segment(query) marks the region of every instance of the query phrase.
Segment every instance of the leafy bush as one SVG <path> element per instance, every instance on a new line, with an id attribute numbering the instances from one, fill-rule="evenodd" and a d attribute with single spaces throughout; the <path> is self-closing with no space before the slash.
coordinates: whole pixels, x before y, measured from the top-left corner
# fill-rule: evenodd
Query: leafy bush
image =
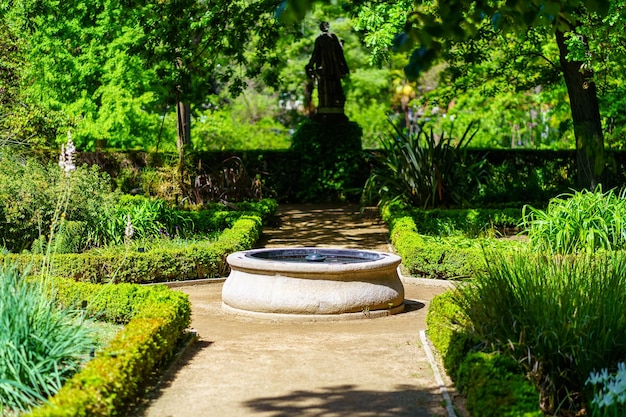
<path id="1" fill-rule="evenodd" d="M 412 275 L 434 278 L 447 279 L 453 279 L 466 278 L 472 276 L 476 270 L 483 269 L 483 250 L 487 247 L 500 250 L 503 255 L 514 252 L 518 248 L 524 246 L 525 242 L 514 240 L 489 238 L 475 239 L 457 235 L 445 237 L 423 235 L 416 224 L 412 214 L 420 211 L 405 210 L 394 204 L 383 207 L 382 214 L 383 219 L 390 227 L 390 239 L 396 250 L 403 260 L 403 264 Z M 512 219 L 507 215 L 498 216 L 492 212 L 493 219 L 500 219 L 505 226 Z M 481 227 L 486 228 L 488 223 L 483 222 Z M 490 227 L 499 226 L 494 222 Z M 459 217 L 463 217 L 462 212 L 459 212 Z"/>
<path id="2" fill-rule="evenodd" d="M 466 209 L 432 209 L 426 210 L 418 208 L 405 207 L 397 204 L 392 204 L 385 208 L 385 211 L 399 215 L 403 213 L 412 218 L 420 234 L 443 237 L 447 236 L 464 235 L 468 237 L 495 236 L 502 236 L 516 230 L 521 220 L 521 210 L 512 208 L 494 209 L 484 209 L 480 208 Z"/>
<path id="3" fill-rule="evenodd" d="M 72 283 L 59 284 L 59 297 L 66 303 L 71 305 L 85 300 L 88 312 L 98 312 L 103 308 L 112 310 L 111 318 L 117 317 L 132 316 L 123 331 L 119 332 L 106 348 L 96 353 L 96 357 L 86 364 L 83 370 L 73 376 L 50 401 L 27 414 L 28 417 L 79 416 L 100 416 L 123 415 L 130 404 L 134 401 L 144 385 L 153 374 L 156 367 L 164 363 L 172 357 L 190 321 L 190 305 L 187 295 L 170 289 L 164 286 L 152 286 L 148 287 L 111 285 L 79 284 L 77 289 Z"/>
<path id="4" fill-rule="evenodd" d="M 89 242 L 93 242 L 94 246 L 101 246 L 107 244 L 120 244 L 124 242 L 125 234 L 128 223 L 132 224 L 133 232 L 133 238 L 140 239 L 158 238 L 164 236 L 172 236 L 177 232 L 181 234 L 193 228 L 184 217 L 180 215 L 178 210 L 170 208 L 165 201 L 158 199 L 153 199 L 142 196 L 123 195 L 116 204 L 103 211 L 96 224 L 90 230 Z"/>
<path id="5" fill-rule="evenodd" d="M 57 392 L 68 378 L 77 372 L 92 348 L 96 348 L 94 334 L 85 326 L 80 313 L 69 308 L 59 308 L 53 295 L 55 290 L 46 279 L 28 280 L 13 267 L 6 264 L 0 268 L 0 355 L 0 415 L 5 408 L 15 411 L 24 411 Z"/>
<path id="6" fill-rule="evenodd" d="M 429 338 L 442 356 L 445 368 L 454 380 L 456 386 L 465 396 L 467 409 L 476 416 L 542 417 L 543 413 L 539 410 L 539 395 L 530 382 L 525 379 L 520 365 L 512 358 L 500 355 L 496 352 L 480 352 L 485 346 L 472 332 L 472 324 L 459 305 L 458 294 L 454 289 L 436 296 L 431 302 L 426 318 Z"/>
<path id="7" fill-rule="evenodd" d="M 536 250 L 560 254 L 569 254 L 581 252 L 592 253 L 600 249 L 611 250 L 620 250 L 626 247 L 626 189 L 618 194 L 611 190 L 605 193 L 599 188 L 592 192 L 586 190 L 563 195 L 551 200 L 546 210 L 541 210 L 525 205 L 523 212 L 523 222 L 532 245 Z"/>
<path id="8" fill-rule="evenodd" d="M 480 272 L 461 289 L 460 305 L 472 324 L 476 337 L 483 341 L 493 350 L 504 352 L 520 362 L 540 390 L 544 409 L 552 413 L 581 410 L 589 402 L 584 383 L 593 370 L 603 368 L 611 369 L 626 358 L 626 319 L 622 307 L 626 302 L 626 252 L 609 252 L 602 255 L 549 256 L 523 251 L 512 257 L 504 257 L 496 251 L 487 255 L 486 272 Z"/>
<path id="9" fill-rule="evenodd" d="M 369 203 L 378 201 L 383 205 L 397 200 L 412 206 L 426 208 L 456 205 L 461 205 L 473 196 L 478 195 L 479 187 L 481 181 L 483 160 L 470 158 L 466 151 L 466 147 L 476 132 L 470 133 L 474 125 L 470 122 L 460 139 L 455 139 L 451 132 L 447 137 L 444 131 L 439 135 L 420 130 L 417 135 L 406 134 L 392 123 L 393 129 L 386 136 L 381 138 L 382 150 L 374 153 L 374 170 L 366 182 L 363 192 L 363 201 Z"/>
<path id="10" fill-rule="evenodd" d="M 216 241 L 210 242 L 203 240 L 181 245 L 157 245 L 145 247 L 142 251 L 131 250 L 131 245 L 117 246 L 95 249 L 86 253 L 58 254 L 52 256 L 49 263 L 55 275 L 79 281 L 98 283 L 111 281 L 137 283 L 160 282 L 219 277 L 227 275 L 229 270 L 226 258 L 230 253 L 251 248 L 260 235 L 262 228 L 262 221 L 260 217 L 243 215 L 229 228 L 222 231 Z M 26 254 L 16 255 L 5 255 L 5 259 L 9 259 L 24 269 L 34 262 L 32 273 L 40 273 L 43 257 Z"/>
<path id="11" fill-rule="evenodd" d="M 248 149 L 286 149 L 289 145 L 289 134 L 286 128 L 276 121 L 275 115 L 271 114 L 268 109 L 275 109 L 275 101 L 260 104 L 264 107 L 260 112 L 269 114 L 255 115 L 257 114 L 243 115 L 236 114 L 249 110 L 249 103 L 236 105 L 235 111 L 230 109 L 208 110 L 200 114 L 194 121 L 194 127 L 191 140 L 195 150 Z M 242 102 L 243 98 L 235 101 Z"/>
<path id="12" fill-rule="evenodd" d="M 7 249 L 16 252 L 30 248 L 34 240 L 40 238 L 40 243 L 48 240 L 50 227 L 54 221 L 60 221 L 60 213 L 64 212 L 64 220 L 75 222 L 84 222 L 91 225 L 97 224 L 102 212 L 107 210 L 117 199 L 117 194 L 111 192 L 110 178 L 97 167 L 78 167 L 69 178 L 61 173 L 57 164 L 42 165 L 34 159 L 20 156 L 3 149 L 0 153 L 0 234 Z"/>
<path id="13" fill-rule="evenodd" d="M 466 398 L 466 406 L 473 416 L 490 417 L 543 417 L 544 415 L 539 409 L 539 395 L 537 391 L 524 377 L 521 366 L 513 358 L 495 353 L 474 352 L 467 355 L 460 364 L 458 369 L 456 383 L 462 390 Z"/>
<path id="14" fill-rule="evenodd" d="M 309 202 L 357 200 L 363 185 L 360 181 L 363 177 L 362 172 L 364 168 L 362 161 L 361 140 L 362 130 L 355 122 L 339 122 L 335 123 L 311 120 L 307 120 L 300 125 L 292 138 L 291 150 L 297 160 L 295 178 L 290 178 L 290 182 L 295 185 L 297 201 Z"/>

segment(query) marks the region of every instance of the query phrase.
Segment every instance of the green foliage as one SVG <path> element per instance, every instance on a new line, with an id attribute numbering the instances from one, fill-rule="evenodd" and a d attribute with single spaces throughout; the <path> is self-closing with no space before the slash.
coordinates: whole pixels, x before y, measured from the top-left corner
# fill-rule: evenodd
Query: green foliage
<path id="1" fill-rule="evenodd" d="M 187 295 L 161 286 L 144 287 L 119 285 L 102 286 L 91 284 L 79 284 L 79 290 L 74 290 L 72 284 L 59 285 L 61 298 L 70 303 L 80 300 L 86 302 L 87 306 L 94 306 L 97 312 L 102 305 L 101 298 L 113 301 L 113 305 L 107 303 L 105 308 L 112 308 L 114 316 L 131 309 L 134 313 L 123 330 L 78 373 L 73 376 L 49 402 L 25 415 L 30 417 L 75 416 L 106 416 L 123 414 L 140 393 L 142 388 L 152 375 L 156 367 L 163 364 L 172 357 L 190 321 L 190 304 Z"/>
<path id="2" fill-rule="evenodd" d="M 286 128 L 275 120 L 278 101 L 276 97 L 265 97 L 258 94 L 252 94 L 246 91 L 229 106 L 227 107 L 204 111 L 194 117 L 194 127 L 192 131 L 192 139 L 193 148 L 198 151 L 218 150 L 271 149 L 287 149 L 289 145 L 289 133 Z"/>
<path id="3" fill-rule="evenodd" d="M 21 37 L 20 18 L 12 14 L 17 9 L 10 9 L 6 15 L 3 10 L 0 22 L 0 145 L 47 145 L 52 143 L 56 137 L 58 128 L 67 123 L 66 117 L 55 110 L 46 109 L 39 100 L 27 94 L 22 88 L 27 82 L 23 72 L 30 67 L 31 63 L 26 58 L 26 53 L 28 49 L 28 42 Z"/>
<path id="4" fill-rule="evenodd" d="M 52 256 L 50 263 L 53 273 L 57 276 L 85 282 L 102 283 L 113 281 L 119 283 L 141 283 L 175 281 L 227 276 L 229 269 L 226 259 L 227 255 L 237 251 L 251 249 L 259 237 L 262 229 L 262 218 L 257 215 L 247 215 L 243 212 L 233 223 L 232 227 L 223 230 L 215 241 L 198 240 L 178 245 L 175 241 L 161 244 L 157 240 L 141 246 L 111 246 L 82 253 L 60 254 Z M 9 259 L 19 264 L 22 269 L 27 268 L 32 263 L 32 273 L 37 274 L 41 272 L 40 268 L 43 264 L 41 256 L 25 255 L 5 255 L 5 259 Z"/>
<path id="5" fill-rule="evenodd" d="M 626 302 L 626 253 L 619 251 L 600 255 L 552 256 L 523 251 L 511 256 L 502 256 L 500 252 L 488 251 L 487 256 L 486 271 L 479 271 L 473 280 L 461 288 L 460 306 L 472 324 L 475 335 L 494 351 L 499 351 L 510 356 L 521 363 L 540 391 L 547 412 L 569 412 L 581 409 L 590 400 L 585 394 L 585 382 L 592 371 L 601 368 L 612 368 L 625 359 L 626 337 L 626 321 L 620 306 Z"/>
<path id="6" fill-rule="evenodd" d="M 33 241 L 41 236 L 40 243 L 49 240 L 50 228 L 55 216 L 65 212 L 63 220 L 71 222 L 84 222 L 92 225 L 98 223 L 103 211 L 108 210 L 116 199 L 116 194 L 111 192 L 110 178 L 95 166 L 89 168 L 85 166 L 77 168 L 70 177 L 64 176 L 56 164 L 43 165 L 33 158 L 22 156 L 4 148 L 0 153 L 0 235 L 5 246 L 9 249 L 17 252 L 30 247 Z M 78 223 L 72 223 L 69 227 L 79 228 Z"/>
<path id="7" fill-rule="evenodd" d="M 455 235 L 447 237 L 424 235 L 421 229 L 422 225 L 416 223 L 410 212 L 398 210 L 396 206 L 391 205 L 384 208 L 382 214 L 390 229 L 390 239 L 396 250 L 403 260 L 403 264 L 412 275 L 432 278 L 447 279 L 456 279 L 472 277 L 478 270 L 483 269 L 483 248 L 489 248 L 500 251 L 505 256 L 524 246 L 524 243 L 516 240 L 485 238 L 478 239 Z M 511 220 L 506 216 L 499 218 L 506 223 Z M 491 227 L 487 224 L 482 223 L 482 227 Z M 428 223 L 423 228 L 428 229 Z M 494 223 L 494 227 L 500 226 Z M 467 214 L 472 212 L 467 210 Z"/>
<path id="8" fill-rule="evenodd" d="M 429 338 L 443 359 L 444 366 L 448 370 L 452 370 L 456 369 L 466 355 L 480 345 L 480 341 L 472 340 L 470 334 L 465 329 L 469 327 L 469 322 L 457 302 L 458 295 L 452 290 L 436 296 L 431 300 L 426 319 Z"/>
<path id="9" fill-rule="evenodd" d="M 545 415 L 538 409 L 539 403 L 539 395 L 537 391 L 524 377 L 519 363 L 510 357 L 497 354 L 490 354 L 477 351 L 466 356 L 459 366 L 456 383 L 462 390 L 466 398 L 466 406 L 472 415 L 488 417 L 517 417 L 521 416 L 528 417 L 541 417 Z"/>
<path id="10" fill-rule="evenodd" d="M 478 192 L 481 176 L 482 160 L 472 160 L 464 150 L 476 132 L 470 133 L 474 124 L 469 124 L 461 138 L 455 139 L 451 133 L 446 136 L 445 132 L 437 136 L 431 130 L 429 134 L 422 130 L 416 135 L 407 134 L 392 124 L 395 130 L 390 132 L 386 137 L 381 138 L 383 149 L 379 152 L 374 153 L 374 170 L 364 187 L 363 196 L 364 201 L 378 201 L 382 204 L 398 201 L 411 205 L 424 208 L 454 205 L 461 205 Z"/>
<path id="11" fill-rule="evenodd" d="M 514 229 L 520 222 L 522 212 L 518 209 L 454 209 L 448 210 L 434 209 L 430 210 L 412 209 L 406 211 L 415 222 L 420 234 L 443 237 L 461 234 L 472 238 L 484 236 L 489 237 L 498 237 L 506 234 L 509 229 Z"/>
<path id="12" fill-rule="evenodd" d="M 354 200 L 360 191 L 362 186 L 359 182 L 363 168 L 361 161 L 361 142 L 362 130 L 356 123 L 340 121 L 335 123 L 331 121 L 319 121 L 307 120 L 301 124 L 292 139 L 291 149 L 298 158 L 296 165 L 298 169 L 297 178 L 292 179 L 297 191 L 295 196 L 299 201 L 308 202 Z"/>
<path id="13" fill-rule="evenodd" d="M 569 194 L 564 194 L 551 200 L 545 211 L 528 206 L 523 207 L 523 224 L 528 234 L 532 247 L 538 251 L 556 254 L 569 254 L 583 252 L 590 254 L 600 250 L 623 250 L 626 244 L 626 232 L 625 228 L 626 216 L 626 191 L 616 194 L 613 190 L 603 193 L 600 187 L 593 192 L 586 190 Z"/>
<path id="14" fill-rule="evenodd" d="M 471 332 L 472 324 L 459 305 L 459 292 L 451 290 L 437 296 L 431 301 L 426 318 L 429 338 L 442 356 L 445 368 L 455 381 L 455 386 L 464 394 L 468 411 L 477 416 L 516 416 L 539 417 L 544 415 L 539 411 L 539 395 L 530 382 L 524 378 L 521 366 L 512 358 L 494 353 L 486 353 L 478 351 L 485 345 Z"/>
<path id="15" fill-rule="evenodd" d="M 57 392 L 65 381 L 78 371 L 91 349 L 95 347 L 94 334 L 84 324 L 80 312 L 67 308 L 59 308 L 53 295 L 55 289 L 48 280 L 29 280 L 9 264 L 4 264 L 0 269 L 0 349 L 0 415 L 4 410 L 25 411 Z"/>
<path id="16" fill-rule="evenodd" d="M 102 213 L 97 224 L 90 231 L 90 240 L 98 246 L 105 244 L 120 244 L 124 242 L 126 228 L 129 221 L 132 225 L 133 231 L 132 239 L 147 239 L 173 235 L 178 233 L 183 234 L 188 230 L 192 230 L 193 226 L 188 224 L 185 218 L 179 214 L 179 211 L 168 207 L 167 203 L 159 199 L 152 199 L 141 196 L 135 196 L 123 195 L 115 206 Z"/>
<path id="17" fill-rule="evenodd" d="M 499 203 L 506 203 L 519 207 L 525 204 L 532 204 L 542 208 L 555 196 L 571 190 L 575 184 L 575 152 L 535 151 L 526 150 L 512 151 L 501 151 L 489 150 L 488 155 L 488 161 L 485 167 L 487 179 L 480 191 L 480 196 L 477 200 L 486 205 L 493 205 Z"/>

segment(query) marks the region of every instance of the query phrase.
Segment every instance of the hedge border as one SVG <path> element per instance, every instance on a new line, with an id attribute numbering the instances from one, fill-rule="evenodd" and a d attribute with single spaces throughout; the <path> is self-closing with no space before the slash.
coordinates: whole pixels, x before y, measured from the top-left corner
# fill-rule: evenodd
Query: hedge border
<path id="1" fill-rule="evenodd" d="M 514 359 L 494 352 L 482 352 L 475 349 L 481 344 L 466 330 L 470 325 L 455 302 L 453 290 L 435 296 L 431 302 L 426 317 L 429 338 L 441 356 L 444 367 L 466 400 L 466 408 L 473 415 L 484 417 L 543 417 L 540 407 L 539 391 L 524 377 L 522 368 Z"/>
<path id="2" fill-rule="evenodd" d="M 140 393 L 154 369 L 172 357 L 190 322 L 191 308 L 187 295 L 171 290 L 164 285 L 152 286 L 141 286 L 134 284 L 108 285 L 103 286 L 89 283 L 68 283 L 68 280 L 59 280 L 57 286 L 60 301 L 72 305 L 80 301 L 87 301 L 87 310 L 91 315 L 103 307 L 98 299 L 115 300 L 117 306 L 111 314 L 121 320 L 124 315 L 121 311 L 130 310 L 132 317 L 123 330 L 78 373 L 74 375 L 48 403 L 34 409 L 24 416 L 31 417 L 49 417 L 104 416 L 119 415 L 128 408 Z"/>
<path id="3" fill-rule="evenodd" d="M 153 283 L 205 278 L 213 278 L 227 275 L 230 270 L 225 258 L 230 253 L 251 248 L 258 239 L 262 231 L 263 224 L 262 217 L 255 215 L 244 215 L 235 221 L 232 227 L 223 230 L 216 242 L 210 244 L 202 243 L 194 243 L 181 248 L 169 249 L 155 249 L 144 253 L 137 252 L 103 251 L 94 253 L 70 254 L 58 254 L 51 257 L 53 275 L 82 282 L 105 283 L 113 280 L 118 283 L 124 282 L 133 283 Z M 4 261 L 18 264 L 20 269 L 30 268 L 30 273 L 34 275 L 39 274 L 43 261 L 43 255 L 9 254 L 4 256 Z"/>
<path id="4" fill-rule="evenodd" d="M 426 278 L 453 280 L 459 280 L 471 277 L 476 271 L 484 267 L 483 252 L 486 246 L 496 249 L 504 253 L 512 252 L 523 243 L 517 241 L 492 238 L 475 239 L 460 235 L 439 237 L 422 235 L 411 210 L 403 209 L 395 205 L 389 205 L 381 208 L 382 219 L 388 224 L 390 232 L 390 240 L 397 252 L 401 256 L 403 264 L 411 275 Z M 499 217 L 495 215 L 497 211 L 487 215 L 504 220 L 502 227 L 509 227 L 510 217 L 505 215 Z M 470 214 L 477 210 L 459 210 Z M 440 209 L 437 213 L 444 213 Z"/>

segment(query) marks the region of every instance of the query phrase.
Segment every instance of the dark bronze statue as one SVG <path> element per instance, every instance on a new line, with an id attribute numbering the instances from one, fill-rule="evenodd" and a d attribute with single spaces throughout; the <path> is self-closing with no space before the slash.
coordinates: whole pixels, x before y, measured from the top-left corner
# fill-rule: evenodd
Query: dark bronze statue
<path id="1" fill-rule="evenodd" d="M 336 35 L 329 32 L 329 22 L 322 22 L 319 27 L 322 33 L 317 37 L 311 59 L 305 68 L 307 76 L 311 79 L 317 81 L 318 89 L 318 113 L 324 113 L 343 112 L 343 108 L 345 101 L 345 97 L 341 83 L 341 79 L 348 75 L 349 71 L 343 52 L 343 47 Z"/>

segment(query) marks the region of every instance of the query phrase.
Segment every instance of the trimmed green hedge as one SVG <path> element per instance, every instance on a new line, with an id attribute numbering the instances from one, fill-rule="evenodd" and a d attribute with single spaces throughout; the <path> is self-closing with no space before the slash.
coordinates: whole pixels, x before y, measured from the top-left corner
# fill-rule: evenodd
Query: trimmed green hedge
<path id="1" fill-rule="evenodd" d="M 435 297 L 431 303 L 426 317 L 429 338 L 442 357 L 444 366 L 459 390 L 466 397 L 466 407 L 472 415 L 484 417 L 542 417 L 543 414 L 539 408 L 539 393 L 524 377 L 522 368 L 514 359 L 491 352 L 479 352 L 480 342 L 474 339 L 466 330 L 470 325 L 455 301 L 453 291 L 449 291 Z"/>
<path id="2" fill-rule="evenodd" d="M 102 250 L 78 254 L 58 254 L 52 257 L 52 268 L 54 275 L 79 281 L 97 283 L 109 282 L 150 283 L 206 278 L 225 276 L 229 270 L 226 260 L 227 255 L 233 252 L 250 249 L 257 240 L 262 230 L 262 219 L 258 216 L 242 216 L 234 222 L 232 227 L 223 231 L 215 243 L 197 243 L 175 248 L 158 248 L 145 252 L 123 252 L 118 249 Z M 43 263 L 43 256 L 7 254 L 4 258 L 24 267 L 31 267 L 31 274 L 38 274 Z"/>
<path id="3" fill-rule="evenodd" d="M 411 275 L 439 279 L 461 279 L 469 277 L 477 270 L 484 267 L 483 250 L 487 248 L 500 251 L 504 254 L 510 253 L 525 243 L 517 240 L 501 239 L 493 237 L 483 237 L 479 239 L 465 236 L 470 230 L 472 235 L 479 235 L 485 233 L 493 227 L 507 228 L 519 222 L 514 222 L 516 211 L 506 210 L 453 210 L 447 218 L 444 210 L 406 210 L 390 205 L 381 209 L 383 220 L 389 225 L 391 242 L 402 259 L 403 264 Z M 448 230 L 447 236 L 431 236 L 421 230 L 434 234 L 439 226 Z M 418 224 L 416 218 L 423 222 Z"/>
<path id="4" fill-rule="evenodd" d="M 157 367 L 172 357 L 190 321 L 191 307 L 187 296 L 161 285 L 145 287 L 131 284 L 103 285 L 84 283 L 74 283 L 67 280 L 59 280 L 57 284 L 59 299 L 69 305 L 86 304 L 87 313 L 115 322 L 128 323 L 106 348 L 96 353 L 96 357 L 86 364 L 82 371 L 74 375 L 48 403 L 31 411 L 26 417 L 96 416 L 123 415 L 123 411 L 136 399 L 147 380 Z"/>

